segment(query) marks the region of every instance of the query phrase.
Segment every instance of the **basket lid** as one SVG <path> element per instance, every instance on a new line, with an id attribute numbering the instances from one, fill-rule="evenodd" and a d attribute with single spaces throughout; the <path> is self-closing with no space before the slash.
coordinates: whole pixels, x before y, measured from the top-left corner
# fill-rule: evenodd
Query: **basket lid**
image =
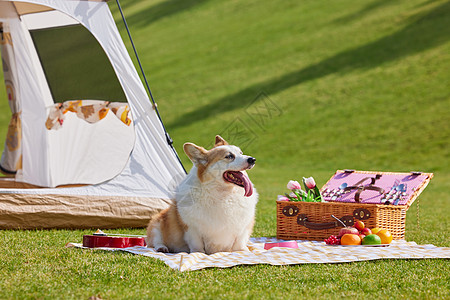
<path id="1" fill-rule="evenodd" d="M 408 173 L 378 172 L 345 170 L 338 170 L 321 189 L 322 196 L 325 201 L 353 203 L 357 202 L 367 204 L 396 205 L 404 205 L 409 207 L 425 188 L 433 176 L 433 173 L 412 172 Z"/>

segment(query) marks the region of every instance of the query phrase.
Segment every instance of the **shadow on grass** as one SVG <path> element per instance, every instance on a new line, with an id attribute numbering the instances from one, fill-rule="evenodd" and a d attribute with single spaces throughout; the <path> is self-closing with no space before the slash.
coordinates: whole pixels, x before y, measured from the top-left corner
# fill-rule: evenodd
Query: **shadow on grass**
<path id="1" fill-rule="evenodd" d="M 313 65 L 307 67 L 261 83 L 255 84 L 235 93 L 216 100 L 192 112 L 183 115 L 168 125 L 169 128 L 180 127 L 209 118 L 225 112 L 249 105 L 260 92 L 264 91 L 268 94 L 275 94 L 299 84 L 335 73 L 347 73 L 359 69 L 370 69 L 385 63 L 435 47 L 450 39 L 450 20 L 448 16 L 450 12 L 450 2 L 447 2 L 425 13 L 421 13 L 410 18 L 412 22 L 397 32 L 360 47 L 344 51 Z"/>
<path id="2" fill-rule="evenodd" d="M 176 14 L 194 7 L 209 1 L 210 0 L 167 0 L 162 2 L 143 9 L 138 12 L 127 17 L 128 24 L 131 24 L 144 27 L 163 18 Z"/>
<path id="3" fill-rule="evenodd" d="M 341 17 L 333 21 L 332 23 L 336 24 L 337 23 L 341 24 L 345 24 L 354 20 L 363 18 L 364 16 L 381 7 L 388 5 L 394 4 L 398 1 L 396 0 L 387 1 L 383 0 L 380 0 L 370 3 L 358 11 L 343 17 Z"/>

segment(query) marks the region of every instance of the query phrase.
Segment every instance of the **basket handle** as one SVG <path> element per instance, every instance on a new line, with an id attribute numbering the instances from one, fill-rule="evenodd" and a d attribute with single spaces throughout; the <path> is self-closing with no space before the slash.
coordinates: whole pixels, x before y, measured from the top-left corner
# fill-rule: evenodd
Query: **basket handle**
<path id="1" fill-rule="evenodd" d="M 377 191 L 381 194 L 380 195 L 384 193 L 384 189 L 374 186 L 376 180 L 380 179 L 382 175 L 378 174 L 374 177 L 367 177 L 359 181 L 354 185 L 344 188 L 344 192 L 347 192 L 352 190 L 355 189 L 357 190 L 354 197 L 356 203 L 357 202 L 361 202 L 361 198 L 360 197 L 361 193 L 365 190 L 372 190 Z M 372 182 L 368 185 L 365 185 L 367 186 L 362 185 L 364 181 L 368 180 L 369 178 Z"/>
<path id="2" fill-rule="evenodd" d="M 300 214 L 297 218 L 297 224 L 304 226 L 309 229 L 318 230 L 330 229 L 340 227 L 344 227 L 340 222 L 336 221 L 321 223 L 316 223 L 308 221 L 308 217 L 304 214 Z M 352 216 L 348 215 L 343 217 L 339 219 L 347 226 L 351 226 L 354 224 L 354 220 Z"/>

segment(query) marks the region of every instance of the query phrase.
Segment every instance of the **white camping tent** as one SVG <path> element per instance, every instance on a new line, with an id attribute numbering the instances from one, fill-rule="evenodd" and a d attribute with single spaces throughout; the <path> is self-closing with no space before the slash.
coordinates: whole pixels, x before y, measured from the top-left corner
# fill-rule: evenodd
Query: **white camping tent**
<path id="1" fill-rule="evenodd" d="M 89 228 L 138 227 L 145 226 L 152 214 L 168 205 L 173 187 L 186 175 L 172 147 L 168 144 L 165 130 L 143 86 L 123 43 L 106 2 L 97 0 L 0 0 L 1 55 L 7 94 L 12 116 L 0 165 L 3 171 L 15 173 L 14 177 L 0 179 L 0 228 Z"/>

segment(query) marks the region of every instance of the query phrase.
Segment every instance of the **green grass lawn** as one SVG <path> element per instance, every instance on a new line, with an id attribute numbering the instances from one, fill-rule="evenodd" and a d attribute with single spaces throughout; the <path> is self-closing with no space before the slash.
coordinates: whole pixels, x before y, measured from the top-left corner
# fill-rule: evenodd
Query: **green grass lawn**
<path id="1" fill-rule="evenodd" d="M 260 194 L 254 236 L 274 236 L 276 232 L 275 200 L 290 179 L 313 176 L 320 187 L 339 169 L 407 172 L 413 170 L 432 172 L 436 175 L 420 197 L 420 228 L 417 227 L 417 205 L 413 204 L 407 214 L 405 239 L 419 243 L 449 247 L 450 181 L 450 2 L 425 0 L 315 1 L 274 0 L 270 1 L 168 0 L 121 0 L 122 5 L 164 122 L 187 169 L 192 166 L 182 151 L 183 143 L 189 141 L 205 146 L 211 145 L 217 133 L 242 146 L 244 152 L 257 158 L 257 165 L 249 173 Z M 69 230 L 43 231 L 0 231 L 0 299 L 19 298 L 64 298 L 87 299 L 95 294 L 104 299 L 177 298 L 254 298 L 367 298 L 450 299 L 450 265 L 448 260 L 389 260 L 339 264 L 280 266 L 258 265 L 180 273 L 155 260 L 125 253 L 113 253 L 63 248 L 67 242 L 81 242 L 82 235 L 93 231 Z M 0 101 L 0 137 L 4 137 L 9 117 L 6 101 Z M 124 229 L 117 232 L 143 234 L 143 229 Z M 117 21 L 120 17 L 113 1 L 109 2 Z M 4 86 L 0 84 L 0 98 L 5 98 Z M 124 26 L 118 24 L 125 40 Z"/>

